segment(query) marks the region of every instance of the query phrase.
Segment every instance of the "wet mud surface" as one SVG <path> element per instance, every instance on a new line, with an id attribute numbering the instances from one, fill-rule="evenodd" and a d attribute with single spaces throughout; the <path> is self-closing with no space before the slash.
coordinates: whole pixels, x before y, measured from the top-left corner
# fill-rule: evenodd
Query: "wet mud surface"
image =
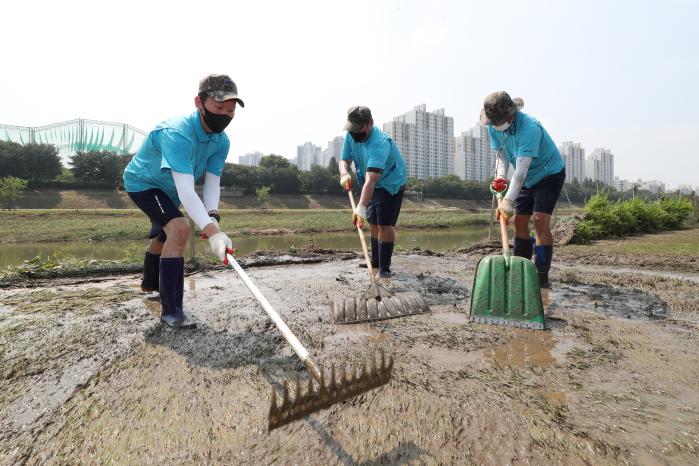
<path id="1" fill-rule="evenodd" d="M 616 267 L 627 259 L 593 261 L 594 255 L 566 252 L 562 246 L 551 273 L 552 289 L 542 291 L 549 330 L 535 331 L 471 323 L 467 317 L 470 291 L 477 262 L 486 251 L 455 252 L 442 255 L 407 253 L 394 257 L 395 277 L 382 283 L 393 292 L 420 292 L 431 307 L 431 313 L 353 325 L 333 325 L 330 311 L 334 299 L 363 294 L 370 281 L 358 255 L 324 251 L 311 260 L 265 256 L 265 261 L 241 260 L 249 275 L 319 364 L 358 363 L 372 351 L 382 349 L 395 357 L 394 377 L 387 385 L 268 433 L 266 424 L 271 392 L 286 379 L 309 377 L 304 367 L 233 270 L 220 268 L 192 273 L 185 278 L 185 307 L 198 327 L 186 330 L 165 329 L 158 321 L 158 296 L 140 294 L 136 275 L 43 282 L 42 287 L 0 289 L 0 464 L 696 464 L 699 460 L 699 319 L 696 276 L 688 266 L 663 263 L 664 276 L 647 273 L 659 259 L 649 255 L 647 266 Z"/>

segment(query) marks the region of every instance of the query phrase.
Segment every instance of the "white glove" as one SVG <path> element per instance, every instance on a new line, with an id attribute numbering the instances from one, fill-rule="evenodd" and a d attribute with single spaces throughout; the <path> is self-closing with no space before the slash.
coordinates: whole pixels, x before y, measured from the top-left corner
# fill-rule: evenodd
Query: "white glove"
<path id="1" fill-rule="evenodd" d="M 213 254 L 217 256 L 224 264 L 228 265 L 227 254 L 234 254 L 234 251 L 232 247 L 232 242 L 226 234 L 222 232 L 218 232 L 210 237 L 208 239 Z"/>
<path id="2" fill-rule="evenodd" d="M 350 191 L 352 187 L 352 178 L 350 174 L 349 173 L 345 173 L 340 179 L 340 183 L 343 188 L 346 191 Z"/>
<path id="3" fill-rule="evenodd" d="M 498 205 L 497 212 L 505 218 L 506 220 L 515 215 L 514 203 L 510 199 L 503 198 Z"/>
<path id="4" fill-rule="evenodd" d="M 366 216 L 367 208 L 359 203 L 353 213 L 352 217 L 352 221 L 354 225 L 360 228 L 363 228 L 364 224 L 367 223 Z"/>

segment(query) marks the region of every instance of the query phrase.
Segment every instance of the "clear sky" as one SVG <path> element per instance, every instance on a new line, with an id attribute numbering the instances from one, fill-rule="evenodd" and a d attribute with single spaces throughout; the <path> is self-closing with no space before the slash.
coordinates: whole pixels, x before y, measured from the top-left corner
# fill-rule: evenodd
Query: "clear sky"
<path id="1" fill-rule="evenodd" d="M 699 185 L 699 96 L 699 0 L 519 0 L 475 1 L 351 0 L 235 1 L 128 0 L 54 1 L 23 0 L 2 3 L 0 94 L 0 124 L 38 126 L 79 117 L 127 123 L 147 131 L 160 120 L 192 111 L 198 80 L 209 72 L 230 74 L 246 104 L 226 131 L 231 139 L 230 163 L 246 152 L 277 153 L 293 159 L 297 145 L 310 141 L 325 148 L 329 139 L 341 134 L 348 106 L 359 104 L 370 106 L 377 126 L 423 103 L 429 111 L 442 108 L 453 118 L 457 134 L 475 125 L 485 94 L 502 89 L 525 100 L 524 111 L 538 117 L 558 144 L 566 139 L 582 143 L 588 155 L 596 147 L 610 148 L 615 156 L 615 174 L 625 179 L 659 179 L 674 187 L 681 184 Z"/>

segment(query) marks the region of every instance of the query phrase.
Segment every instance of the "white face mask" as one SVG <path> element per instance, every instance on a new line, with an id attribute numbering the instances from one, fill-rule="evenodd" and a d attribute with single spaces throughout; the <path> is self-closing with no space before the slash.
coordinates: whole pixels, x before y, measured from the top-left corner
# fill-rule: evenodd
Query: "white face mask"
<path id="1" fill-rule="evenodd" d="M 512 122 L 506 122 L 499 125 L 493 125 L 493 128 L 497 131 L 504 131 L 508 129 L 510 127 L 511 123 Z"/>

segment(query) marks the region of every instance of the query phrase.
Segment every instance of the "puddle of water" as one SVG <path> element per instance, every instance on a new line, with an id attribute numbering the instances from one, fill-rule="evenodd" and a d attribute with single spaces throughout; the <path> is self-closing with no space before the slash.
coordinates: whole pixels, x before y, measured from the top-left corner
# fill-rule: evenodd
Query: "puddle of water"
<path id="1" fill-rule="evenodd" d="M 555 337 L 549 332 L 533 332 L 514 329 L 515 333 L 514 337 L 502 345 L 484 350 L 485 358 L 496 363 L 503 368 L 508 366 L 520 368 L 530 365 L 545 367 L 551 366 L 557 362 L 562 362 L 569 350 L 573 347 L 574 343 L 572 339 Z"/>
<path id="2" fill-rule="evenodd" d="M 380 344 L 386 341 L 388 337 L 387 334 L 368 324 L 354 324 L 350 326 L 344 326 L 338 325 L 333 327 L 334 333 L 324 338 L 326 343 L 343 345 L 349 343 L 357 343 L 367 341 L 377 344 Z"/>
<path id="3" fill-rule="evenodd" d="M 29 260 L 38 255 L 43 257 L 59 255 L 66 257 L 118 260 L 127 257 L 141 257 L 148 241 L 133 241 L 75 242 L 40 243 L 18 243 L 4 244 L 0 250 L 0 267 L 19 265 L 25 260 Z M 305 247 L 311 244 L 319 248 L 359 248 L 356 232 L 348 233 L 299 234 L 276 236 L 254 236 L 232 237 L 233 244 L 241 256 L 260 249 L 279 251 Z M 487 226 L 473 226 L 472 227 L 426 230 L 401 230 L 396 240 L 396 247 L 411 250 L 417 247 L 434 251 L 443 251 L 455 248 L 466 248 L 487 238 Z M 197 253 L 208 253 L 208 248 L 196 241 Z"/>
<path id="4" fill-rule="evenodd" d="M 446 369 L 458 369 L 462 367 L 476 362 L 482 360 L 483 354 L 481 351 L 470 351 L 466 352 L 459 350 L 453 350 L 440 347 L 431 347 L 420 343 L 413 348 L 413 352 L 430 359 L 432 366 L 439 367 Z"/>
<path id="5" fill-rule="evenodd" d="M 657 297 L 640 291 L 627 289 L 620 289 L 597 285 L 575 284 L 565 284 L 556 285 L 545 293 L 544 304 L 548 311 L 554 311 L 559 309 L 565 311 L 576 311 L 580 310 L 598 313 L 606 315 L 635 320 L 652 320 L 665 318 L 667 314 L 667 307 L 664 301 Z"/>

